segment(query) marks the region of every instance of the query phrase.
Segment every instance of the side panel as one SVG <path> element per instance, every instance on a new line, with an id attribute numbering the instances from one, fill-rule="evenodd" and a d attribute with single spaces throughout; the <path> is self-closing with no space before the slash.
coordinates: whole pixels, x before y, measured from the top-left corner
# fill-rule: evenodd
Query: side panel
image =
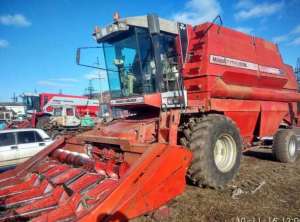
<path id="1" fill-rule="evenodd" d="M 210 109 L 215 111 L 224 112 L 224 114 L 233 120 L 237 125 L 240 130 L 240 133 L 243 139 L 244 144 L 247 144 L 251 142 L 253 138 L 255 127 L 256 127 L 260 111 L 260 103 L 256 101 L 243 100 L 221 99 L 211 99 L 210 102 L 211 106 Z"/>
<path id="2" fill-rule="evenodd" d="M 271 136 L 275 134 L 280 124 L 284 118 L 289 112 L 288 105 L 288 103 L 272 102 L 261 102 L 261 114 L 260 127 L 259 136 L 262 137 L 267 136 Z"/>
<path id="3" fill-rule="evenodd" d="M 289 110 L 288 103 L 279 102 L 263 101 L 240 100 L 226 99 L 210 99 L 208 103 L 210 107 L 207 107 L 208 111 L 214 111 L 221 112 L 225 115 L 232 119 L 237 125 L 240 130 L 241 135 L 245 144 L 250 144 L 254 136 L 264 137 L 265 136 L 273 136 L 276 132 L 279 126 L 285 117 L 289 115 Z"/>
<path id="4" fill-rule="evenodd" d="M 0 149 L 0 168 L 7 167 L 12 165 L 16 165 L 17 163 L 17 155 L 18 151 L 19 150 L 15 149 L 10 148 L 13 146 L 1 146 Z"/>
<path id="5" fill-rule="evenodd" d="M 0 148 L 0 168 L 2 168 L 7 167 L 12 165 L 16 165 L 17 161 L 17 159 L 18 147 L 15 140 L 15 134 L 13 133 L 2 133 L 1 136 L 0 141 L 1 139 Z"/>

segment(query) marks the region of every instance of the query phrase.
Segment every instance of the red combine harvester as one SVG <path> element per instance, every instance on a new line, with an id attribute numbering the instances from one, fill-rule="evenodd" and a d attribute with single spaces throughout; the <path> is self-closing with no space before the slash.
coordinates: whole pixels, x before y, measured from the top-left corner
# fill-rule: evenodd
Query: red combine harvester
<path id="1" fill-rule="evenodd" d="M 88 99 L 88 97 L 83 96 L 67 95 L 63 94 L 43 93 L 38 94 L 24 93 L 22 96 L 24 102 L 27 108 L 27 112 L 31 113 L 36 112 L 40 112 L 46 114 L 52 114 L 53 110 L 53 106 L 57 106 L 61 105 L 72 106 L 76 107 L 76 111 L 80 116 L 84 116 L 86 113 L 90 113 L 92 115 L 96 116 L 99 108 L 99 100 Z"/>
<path id="2" fill-rule="evenodd" d="M 84 96 L 78 96 L 61 94 L 45 93 L 36 94 L 28 93 L 24 93 L 22 96 L 25 107 L 26 105 L 27 113 L 30 115 L 34 114 L 35 116 L 33 124 L 34 126 L 38 123 L 39 119 L 45 116 L 48 116 L 53 114 L 54 107 L 59 106 L 70 106 L 75 107 L 77 114 L 81 117 L 88 114 L 94 117 L 96 116 L 99 109 L 99 101 L 90 99 Z"/>
<path id="3" fill-rule="evenodd" d="M 50 121 L 49 117 L 54 115 L 56 110 L 67 108 L 72 108 L 73 112 L 75 112 L 77 117 L 84 117 L 87 113 L 92 117 L 96 117 L 99 111 L 99 101 L 90 99 L 84 96 L 78 96 L 61 94 L 45 93 L 35 94 L 37 93 L 25 93 L 21 96 L 26 109 L 27 119 L 20 121 L 15 121 L 7 127 L 10 128 L 22 128 L 35 127 L 43 129 Z"/>
<path id="4" fill-rule="evenodd" d="M 92 130 L 68 139 L 62 138 L 14 170 L 0 175 L 0 198 L 1 204 L 0 221 L 22 221 L 30 220 L 36 222 L 49 221 L 124 221 L 158 209 L 170 200 L 184 191 L 186 175 L 194 184 L 212 187 L 223 187 L 234 178 L 240 167 L 241 153 L 251 147 L 261 145 L 265 137 L 274 137 L 272 149 L 277 160 L 284 162 L 294 162 L 298 154 L 296 137 L 292 128 L 298 124 L 297 106 L 300 96 L 297 92 L 297 83 L 291 67 L 283 63 L 277 46 L 267 41 L 212 23 L 193 26 L 159 18 L 155 15 L 121 18 L 116 15 L 114 23 L 102 29 L 96 28 L 93 35 L 100 46 L 94 49 L 103 51 L 111 94 L 111 106 L 129 110 L 131 115 L 124 119 L 115 120 L 101 125 Z M 91 48 L 79 48 L 77 55 L 77 63 L 93 68 L 91 64 L 81 64 L 84 53 Z"/>

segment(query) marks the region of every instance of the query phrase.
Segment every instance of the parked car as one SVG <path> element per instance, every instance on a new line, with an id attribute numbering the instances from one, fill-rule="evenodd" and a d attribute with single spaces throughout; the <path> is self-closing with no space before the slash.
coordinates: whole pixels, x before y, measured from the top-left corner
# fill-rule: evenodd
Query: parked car
<path id="1" fill-rule="evenodd" d="M 0 131 L 0 171 L 2 172 L 6 170 L 14 167 L 18 164 L 23 162 L 33 156 L 40 151 L 49 145 L 54 142 L 43 130 L 39 129 L 27 128 L 29 129 L 14 129 L 4 130 Z"/>

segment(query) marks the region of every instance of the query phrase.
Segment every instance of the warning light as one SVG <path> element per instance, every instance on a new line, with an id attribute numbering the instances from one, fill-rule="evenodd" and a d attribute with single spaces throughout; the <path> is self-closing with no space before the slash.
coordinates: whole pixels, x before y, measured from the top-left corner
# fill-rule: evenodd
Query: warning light
<path id="1" fill-rule="evenodd" d="M 118 21 L 120 19 L 120 15 L 119 12 L 115 12 L 113 16 L 114 21 Z"/>
<path id="2" fill-rule="evenodd" d="M 100 32 L 100 28 L 97 26 L 95 26 L 94 33 L 99 33 Z"/>

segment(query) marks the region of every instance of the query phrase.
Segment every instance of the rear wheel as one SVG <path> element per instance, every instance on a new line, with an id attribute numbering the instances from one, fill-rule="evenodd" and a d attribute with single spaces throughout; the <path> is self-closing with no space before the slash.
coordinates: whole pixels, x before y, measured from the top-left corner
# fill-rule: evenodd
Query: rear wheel
<path id="1" fill-rule="evenodd" d="M 279 131 L 278 131 L 274 137 L 272 149 L 273 155 L 274 156 L 276 160 L 281 161 L 279 162 L 290 163 L 295 162 L 299 154 L 298 149 L 297 142 L 297 138 L 294 132 L 290 129 L 284 129 Z"/>
<path id="2" fill-rule="evenodd" d="M 232 120 L 224 116 L 215 114 L 211 114 L 203 117 L 202 118 L 192 119 L 184 131 L 184 136 L 181 140 L 182 144 L 191 149 L 193 153 L 193 160 L 188 172 L 188 176 L 194 184 L 201 186 L 203 185 L 215 188 L 221 188 L 234 178 L 239 169 L 240 163 L 242 143 L 238 129 Z"/>

